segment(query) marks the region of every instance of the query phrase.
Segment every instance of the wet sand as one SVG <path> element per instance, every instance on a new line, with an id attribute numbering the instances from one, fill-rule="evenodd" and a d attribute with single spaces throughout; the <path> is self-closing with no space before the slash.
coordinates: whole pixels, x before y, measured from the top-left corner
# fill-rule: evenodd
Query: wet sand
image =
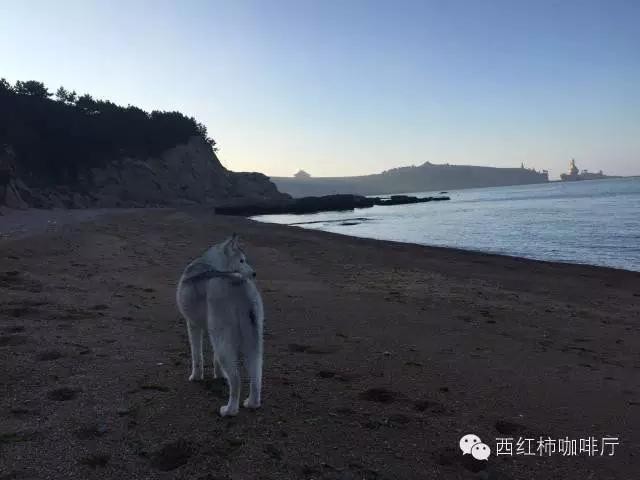
<path id="1" fill-rule="evenodd" d="M 238 479 L 586 479 L 635 479 L 640 468 L 640 273 L 584 266 L 548 263 L 491 255 L 355 238 L 192 211 L 140 210 L 73 218 L 43 229 L 25 227 L 18 233 L 0 221 L 0 307 L 0 377 L 4 391 L 0 405 L 0 478 L 35 479 L 149 478 Z M 200 384 L 188 383 L 190 364 L 186 331 L 174 305 L 174 288 L 186 262 L 233 231 L 239 232 L 258 277 L 266 308 L 264 407 L 226 420 L 216 415 L 226 396 L 226 386 L 210 379 Z M 460 453 L 457 440 L 466 433 L 475 433 L 494 450 L 497 437 L 554 438 L 620 437 L 614 456 L 586 455 L 519 456 L 492 456 L 483 463 Z"/>

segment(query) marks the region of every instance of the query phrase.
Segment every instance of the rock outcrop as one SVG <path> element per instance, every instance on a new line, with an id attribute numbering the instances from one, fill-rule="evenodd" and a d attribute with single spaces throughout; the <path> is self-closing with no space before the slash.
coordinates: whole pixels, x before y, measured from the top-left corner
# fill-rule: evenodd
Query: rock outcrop
<path id="1" fill-rule="evenodd" d="M 216 213 L 226 215 L 249 216 L 271 214 L 305 214 L 332 211 L 350 211 L 356 208 L 369 208 L 375 205 L 385 206 L 398 205 L 450 200 L 447 196 L 437 197 L 417 197 L 402 195 L 394 195 L 390 197 L 370 197 L 348 194 L 337 194 L 317 197 L 302 197 L 276 203 L 267 203 L 263 202 L 254 204 L 227 205 L 216 207 Z"/>
<path id="2" fill-rule="evenodd" d="M 73 183 L 55 184 L 42 179 L 29 184 L 30 172 L 20 172 L 12 148 L 7 145 L 0 153 L 0 204 L 10 208 L 56 208 L 123 207 L 205 205 L 234 205 L 262 203 L 273 204 L 289 200 L 289 195 L 280 193 L 267 176 L 257 173 L 246 173 L 230 172 L 223 167 L 209 144 L 202 137 L 193 137 L 185 144 L 174 147 L 155 158 L 121 158 L 108 161 L 102 168 L 94 168 L 79 172 Z"/>
<path id="3" fill-rule="evenodd" d="M 16 170 L 15 154 L 10 147 L 5 147 L 0 150 L 0 207 L 4 206 L 9 208 L 18 209 L 27 209 L 28 205 L 22 197 L 21 190 L 24 190 L 26 187 L 22 181 L 17 177 Z"/>

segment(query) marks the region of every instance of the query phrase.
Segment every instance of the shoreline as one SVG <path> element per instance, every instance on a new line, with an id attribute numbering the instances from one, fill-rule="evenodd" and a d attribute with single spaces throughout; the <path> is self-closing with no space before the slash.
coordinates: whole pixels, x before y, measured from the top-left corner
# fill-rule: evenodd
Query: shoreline
<path id="1" fill-rule="evenodd" d="M 545 261 L 592 265 L 640 272 L 640 250 L 634 248 L 639 226 L 634 212 L 639 204 L 640 185 L 633 179 L 623 179 L 598 181 L 601 185 L 596 187 L 592 180 L 542 186 L 501 187 L 492 189 L 476 189 L 472 192 L 462 190 L 448 192 L 453 200 L 432 207 L 402 207 L 389 209 L 357 210 L 351 213 L 292 216 L 261 216 L 253 219 L 264 222 L 283 223 L 348 235 L 415 243 L 422 245 L 462 249 Z M 411 195 L 430 195 L 429 191 Z M 352 221 L 350 217 L 362 217 Z M 590 188 L 585 182 L 593 184 Z"/>
<path id="2" fill-rule="evenodd" d="M 275 225 L 299 228 L 303 230 L 320 232 L 354 238 L 364 239 L 395 244 L 401 244 L 432 249 L 451 250 L 456 252 L 508 258 L 525 261 L 562 265 L 571 265 L 611 270 L 632 273 L 640 273 L 640 270 L 635 270 L 596 264 L 575 262 L 567 260 L 563 261 L 557 260 L 548 260 L 539 258 L 527 257 L 520 255 L 494 252 L 469 248 L 463 248 L 451 246 L 432 245 L 406 241 L 400 241 L 362 236 L 319 229 L 311 229 L 301 226 L 308 223 L 326 223 L 326 221 L 303 222 L 300 224 L 288 224 L 264 221 L 248 217 L 248 220 L 269 225 Z"/>
<path id="3" fill-rule="evenodd" d="M 195 212 L 213 215 L 210 211 L 197 207 L 184 208 L 168 207 L 160 207 L 154 208 L 141 207 L 137 208 L 74 209 L 40 209 L 30 208 L 22 210 L 12 209 L 4 209 L 4 216 L 0 214 L 0 241 L 31 237 L 49 232 L 53 233 L 63 226 L 89 222 L 105 216 L 115 216 L 147 211 L 172 212 L 178 211 Z M 303 230 L 391 244 L 408 245 L 438 250 L 448 250 L 462 254 L 480 255 L 549 264 L 587 267 L 631 273 L 640 273 L 640 270 L 635 270 L 588 263 L 583 263 L 568 261 L 548 260 L 517 255 L 449 246 L 433 245 L 369 237 L 317 229 L 309 229 L 299 224 L 288 224 L 264 221 L 256 219 L 252 216 L 228 216 L 232 218 L 241 218 L 260 224 L 297 228 Z M 312 222 L 303 222 L 303 224 L 312 223 L 326 223 L 325 219 Z M 334 212 L 338 214 L 344 212 Z"/>
<path id="4" fill-rule="evenodd" d="M 157 209 L 101 215 L 81 223 L 68 223 L 46 232 L 0 241 L 2 314 L 7 320 L 0 337 L 0 366 L 8 392 L 0 401 L 0 421 L 4 435 L 2 473 L 49 478 L 199 478 L 206 472 L 221 478 L 358 478 L 535 479 L 630 478 L 640 456 L 640 391 L 635 388 L 640 374 L 640 273 L 592 266 L 557 263 L 355 237 L 216 215 L 200 210 Z M 208 379 L 203 385 L 188 382 L 189 358 L 186 330 L 174 306 L 175 286 L 183 266 L 205 249 L 236 231 L 257 273 L 266 308 L 264 408 L 226 421 L 215 414 L 225 400 L 226 386 Z M 491 457 L 488 462 L 469 462 L 457 448 L 458 439 L 471 431 L 495 447 L 495 438 L 508 436 L 539 437 L 619 436 L 621 442 L 614 457 Z"/>

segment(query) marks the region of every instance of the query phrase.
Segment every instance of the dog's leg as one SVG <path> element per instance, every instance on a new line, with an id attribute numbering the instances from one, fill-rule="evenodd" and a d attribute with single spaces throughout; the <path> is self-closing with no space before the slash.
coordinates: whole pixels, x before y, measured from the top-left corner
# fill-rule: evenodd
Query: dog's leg
<path id="1" fill-rule="evenodd" d="M 213 357 L 214 377 L 215 378 L 221 378 L 224 376 L 222 371 L 218 357 L 216 353 L 214 351 Z"/>
<path id="2" fill-rule="evenodd" d="M 239 409 L 239 399 L 241 386 L 241 382 L 238 359 L 236 354 L 229 348 L 221 348 L 217 353 L 219 364 L 227 380 L 229 391 L 229 397 L 227 405 L 220 408 L 220 416 L 233 416 L 237 414 Z"/>
<path id="3" fill-rule="evenodd" d="M 261 404 L 261 391 L 262 369 L 262 352 L 259 348 L 249 354 L 245 360 L 247 370 L 250 381 L 250 389 L 248 398 L 244 400 L 243 405 L 247 408 L 259 408 Z"/>
<path id="4" fill-rule="evenodd" d="M 196 381 L 203 380 L 204 376 L 203 344 L 203 335 L 204 331 L 203 328 L 194 325 L 187 319 L 187 328 L 191 350 L 192 366 L 192 372 L 189 378 L 189 381 Z"/>

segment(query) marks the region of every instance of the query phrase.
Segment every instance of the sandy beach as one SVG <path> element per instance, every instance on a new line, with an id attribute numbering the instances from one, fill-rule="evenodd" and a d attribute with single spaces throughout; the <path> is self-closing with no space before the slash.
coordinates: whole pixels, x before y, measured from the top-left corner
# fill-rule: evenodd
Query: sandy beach
<path id="1" fill-rule="evenodd" d="M 0 401 L 0 479 L 368 479 L 636 479 L 640 468 L 640 273 L 585 266 L 549 263 L 477 253 L 363 239 L 214 215 L 196 210 L 142 210 L 78 214 L 81 222 L 38 214 L 36 224 L 0 215 L 0 378 L 4 392 Z M 264 407 L 256 412 L 242 410 L 237 418 L 221 419 L 216 410 L 226 399 L 226 385 L 211 379 L 212 367 L 203 383 L 188 383 L 190 363 L 186 330 L 173 301 L 178 277 L 187 262 L 234 231 L 238 233 L 257 274 L 266 309 Z M 596 454 L 548 454 L 516 455 L 515 440 L 521 438 L 597 438 Z M 475 433 L 494 450 L 498 438 L 514 438 L 514 455 L 494 455 L 484 462 L 462 455 L 457 442 L 466 433 Z M 616 437 L 615 455 L 600 454 L 603 437 Z"/>

